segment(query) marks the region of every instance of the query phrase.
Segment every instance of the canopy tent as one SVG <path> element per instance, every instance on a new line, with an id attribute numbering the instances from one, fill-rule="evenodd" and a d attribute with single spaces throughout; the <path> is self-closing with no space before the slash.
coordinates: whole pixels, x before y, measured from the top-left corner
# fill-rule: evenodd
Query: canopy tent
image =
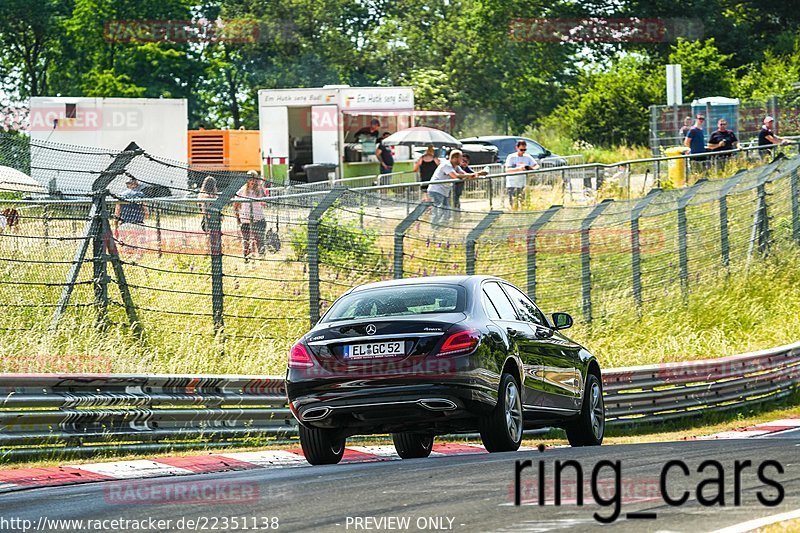
<path id="1" fill-rule="evenodd" d="M 43 194 L 47 192 L 46 188 L 33 178 L 18 170 L 7 166 L 0 166 L 0 192 L 42 193 Z"/>

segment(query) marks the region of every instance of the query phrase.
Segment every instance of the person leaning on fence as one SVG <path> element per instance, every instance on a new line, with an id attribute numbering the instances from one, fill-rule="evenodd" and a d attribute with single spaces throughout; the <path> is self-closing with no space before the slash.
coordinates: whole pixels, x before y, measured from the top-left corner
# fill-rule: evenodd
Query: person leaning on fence
<path id="1" fill-rule="evenodd" d="M 434 205 L 432 220 L 433 225 L 448 221 L 450 216 L 449 198 L 451 194 L 453 183 L 437 183 L 442 181 L 454 179 L 469 179 L 488 174 L 484 171 L 473 173 L 464 173 L 460 167 L 462 157 L 463 153 L 459 150 L 452 150 L 448 160 L 441 163 L 435 171 L 431 179 L 431 183 L 428 188 L 428 193 Z"/>
<path id="2" fill-rule="evenodd" d="M 424 183 L 430 181 L 434 173 L 440 164 L 440 160 L 435 156 L 435 148 L 433 145 L 429 145 L 425 153 L 414 162 L 414 172 L 417 172 L 419 177 L 419 181 Z M 421 189 L 423 193 L 427 193 L 428 185 L 422 185 Z"/>
<path id="3" fill-rule="evenodd" d="M 778 136 L 773 132 L 774 124 L 774 118 L 770 116 L 766 116 L 763 121 L 763 125 L 758 136 L 758 145 L 764 148 L 760 148 L 761 157 L 767 157 L 771 155 L 774 145 L 784 145 L 789 143 L 789 141 Z"/>
<path id="4" fill-rule="evenodd" d="M 539 165 L 534 158 L 526 153 L 527 149 L 527 142 L 522 139 L 518 139 L 516 145 L 517 151 L 508 155 L 505 164 L 505 169 L 507 173 L 517 175 L 507 175 L 506 180 L 506 187 L 509 200 L 509 205 L 512 210 L 521 206 L 527 181 L 527 176 L 523 172 L 539 169 Z"/>
<path id="5" fill-rule="evenodd" d="M 716 152 L 726 152 L 738 149 L 738 138 L 732 130 L 727 129 L 727 119 L 718 119 L 718 129 L 711 134 L 707 148 L 713 154 Z M 722 153 L 714 156 L 722 160 L 727 160 L 733 154 L 729 153 Z"/>
<path id="6" fill-rule="evenodd" d="M 241 201 L 234 202 L 234 212 L 241 231 L 244 260 L 248 261 L 251 254 L 257 251 L 262 258 L 265 254 L 265 237 L 266 223 L 264 209 L 266 204 L 259 200 L 266 197 L 266 192 L 257 171 L 250 170 L 248 174 L 248 179 L 246 183 L 237 193 L 236 197 Z"/>
<path id="7" fill-rule="evenodd" d="M 202 183 L 197 198 L 205 201 L 199 203 L 199 207 L 202 215 L 201 224 L 202 232 L 209 233 L 210 216 L 210 200 L 216 199 L 219 195 L 216 179 L 212 176 L 207 176 Z"/>
<path id="8" fill-rule="evenodd" d="M 461 181 L 454 184 L 453 189 L 453 200 L 452 204 L 455 209 L 460 209 L 461 205 L 460 198 L 463 193 L 465 185 L 463 181 Z M 468 174 L 476 174 L 469 165 L 470 163 L 470 157 L 467 153 L 462 154 L 459 170 L 461 173 Z"/>

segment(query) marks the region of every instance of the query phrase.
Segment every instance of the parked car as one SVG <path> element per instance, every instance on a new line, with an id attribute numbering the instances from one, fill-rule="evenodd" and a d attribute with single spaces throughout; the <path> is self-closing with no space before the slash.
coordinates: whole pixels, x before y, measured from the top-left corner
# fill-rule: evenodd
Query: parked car
<path id="1" fill-rule="evenodd" d="M 542 167 L 549 167 L 564 166 L 568 164 L 564 157 L 553 154 L 538 143 L 530 139 L 524 137 L 506 136 L 482 136 L 459 139 L 461 143 L 475 145 L 475 144 L 496 146 L 498 150 L 496 162 L 504 163 L 509 154 L 516 152 L 516 143 L 518 139 L 522 139 L 526 141 L 527 145 L 527 153 L 539 161 Z"/>
<path id="2" fill-rule="evenodd" d="M 351 289 L 339 297 L 316 325 L 290 349 L 286 385 L 290 409 L 299 423 L 300 440 L 306 459 L 312 464 L 336 464 L 342 457 L 347 437 L 358 434 L 391 433 L 397 453 L 403 458 L 428 457 L 436 435 L 479 431 L 485 448 L 490 452 L 515 451 L 520 445 L 523 429 L 558 426 L 564 428 L 572 446 L 601 445 L 605 426 L 601 371 L 595 356 L 560 332 L 573 324 L 570 315 L 556 312 L 548 319 L 519 288 L 502 279 L 489 276 L 453 276 L 404 279 L 369 284 Z"/>

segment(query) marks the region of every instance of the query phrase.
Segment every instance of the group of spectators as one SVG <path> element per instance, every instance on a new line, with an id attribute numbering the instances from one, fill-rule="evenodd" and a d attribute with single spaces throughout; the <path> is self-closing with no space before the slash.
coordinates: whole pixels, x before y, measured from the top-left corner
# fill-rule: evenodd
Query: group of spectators
<path id="1" fill-rule="evenodd" d="M 414 171 L 419 173 L 420 182 L 431 184 L 421 186 L 427 194 L 434 206 L 432 223 L 440 223 L 449 220 L 449 210 L 451 206 L 457 210 L 461 207 L 460 197 L 464 189 L 464 180 L 487 175 L 487 171 L 475 171 L 471 168 L 469 155 L 457 150 L 452 150 L 446 161 L 440 161 L 436 154 L 435 146 L 428 146 L 427 151 L 415 161 Z M 521 139 L 516 142 L 516 152 L 509 154 L 505 161 L 506 179 L 506 189 L 511 210 L 521 208 L 527 181 L 526 172 L 538 169 L 539 165 L 535 158 L 527 154 L 527 142 Z"/>
<path id="2" fill-rule="evenodd" d="M 724 118 L 720 118 L 717 123 L 718 128 L 710 134 L 708 145 L 705 141 L 704 125 L 706 119 L 703 114 L 696 114 L 694 125 L 691 124 L 691 117 L 685 117 L 684 124 L 679 133 L 683 140 L 684 146 L 688 147 L 690 155 L 707 154 L 720 159 L 727 159 L 733 151 L 739 149 L 739 140 L 733 131 L 728 128 L 728 121 Z M 771 116 L 765 116 L 758 137 L 758 146 L 763 147 L 760 152 L 765 156 L 773 145 L 788 144 L 788 140 L 778 137 L 774 132 L 775 119 Z M 696 157 L 692 161 L 705 161 L 706 157 Z"/>

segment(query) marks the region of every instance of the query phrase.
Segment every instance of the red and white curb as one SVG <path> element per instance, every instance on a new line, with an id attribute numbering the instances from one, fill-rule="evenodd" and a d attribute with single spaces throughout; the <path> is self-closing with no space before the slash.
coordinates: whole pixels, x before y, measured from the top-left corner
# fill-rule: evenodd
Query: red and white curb
<path id="1" fill-rule="evenodd" d="M 179 457 L 166 457 L 149 460 L 134 460 L 49 467 L 0 470 L 0 493 L 6 493 L 30 488 L 67 485 L 104 481 L 180 476 L 194 474 L 257 469 L 309 466 L 298 447 L 293 449 L 225 453 Z M 353 446 L 345 449 L 342 463 L 362 463 L 399 460 L 393 445 L 375 446 Z M 430 457 L 483 454 L 488 452 L 478 444 L 435 443 Z M 537 448 L 522 446 L 520 451 L 531 451 Z"/>
<path id="2" fill-rule="evenodd" d="M 800 418 L 787 418 L 758 424 L 730 431 L 726 431 L 706 436 L 698 437 L 699 440 L 720 439 L 743 439 L 760 437 L 798 428 L 800 427 Z"/>

